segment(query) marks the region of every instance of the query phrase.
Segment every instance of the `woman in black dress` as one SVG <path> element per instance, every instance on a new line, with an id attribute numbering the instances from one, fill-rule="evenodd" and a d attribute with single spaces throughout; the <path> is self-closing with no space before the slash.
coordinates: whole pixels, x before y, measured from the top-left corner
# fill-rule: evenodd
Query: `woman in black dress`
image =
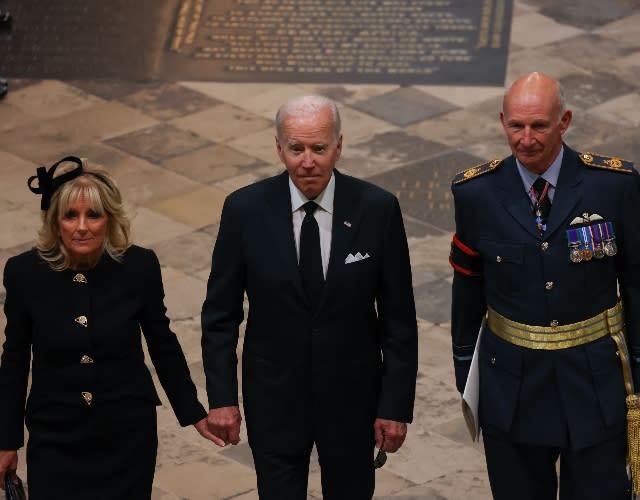
<path id="1" fill-rule="evenodd" d="M 181 426 L 192 424 L 207 440 L 212 438 L 207 427 L 205 410 L 199 402 L 183 352 L 167 318 L 159 262 L 154 252 L 131 244 L 128 220 L 123 210 L 120 192 L 108 172 L 89 168 L 77 157 L 67 157 L 47 170 L 42 166 L 29 181 L 30 190 L 42 196 L 43 221 L 36 248 L 7 260 L 4 272 L 6 335 L 0 366 L 0 451 L 0 485 L 6 472 L 17 469 L 17 450 L 24 445 L 23 427 L 25 420 L 29 435 L 27 450 L 27 471 L 30 499 L 150 499 L 157 448 L 156 405 L 160 404 L 149 370 L 145 364 L 141 338 L 143 333 L 152 363 Z M 26 398 L 31 361 L 31 388 Z"/>

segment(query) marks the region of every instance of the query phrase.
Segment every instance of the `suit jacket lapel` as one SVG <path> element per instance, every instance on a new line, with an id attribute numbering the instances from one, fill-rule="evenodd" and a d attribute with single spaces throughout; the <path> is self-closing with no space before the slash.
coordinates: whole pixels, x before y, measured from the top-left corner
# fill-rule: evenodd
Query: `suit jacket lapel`
<path id="1" fill-rule="evenodd" d="M 499 180 L 499 185 L 501 201 L 507 212 L 529 233 L 537 238 L 539 234 L 536 227 L 531 203 L 527 194 L 524 190 L 523 184 L 516 165 L 514 156 L 511 156 L 505 160 L 505 165 L 497 172 L 502 176 Z M 491 196 L 491 193 L 487 193 L 486 196 Z"/>
<path id="2" fill-rule="evenodd" d="M 582 180 L 582 170 L 579 166 L 579 160 L 576 153 L 565 145 L 564 154 L 557 185 L 551 210 L 549 216 L 545 238 L 550 238 L 555 231 L 564 226 L 567 218 L 580 199 L 581 192 L 580 187 Z"/>
<path id="3" fill-rule="evenodd" d="M 319 310 L 328 296 L 333 293 L 332 289 L 339 283 L 339 276 L 345 265 L 344 260 L 349 252 L 354 238 L 357 233 L 361 212 L 359 205 L 359 197 L 348 186 L 350 179 L 334 169 L 335 181 L 335 188 L 332 224 L 332 235 L 330 256 L 325 285 Z"/>
<path id="4" fill-rule="evenodd" d="M 266 196 L 269 207 L 267 211 L 267 220 L 271 228 L 274 243 L 278 246 L 276 254 L 282 257 L 282 274 L 291 276 L 295 287 L 299 294 L 307 301 L 306 294 L 303 287 L 301 276 L 299 271 L 293 229 L 291 199 L 289 187 L 289 174 L 285 172 L 276 178 L 272 188 L 266 192 Z"/>

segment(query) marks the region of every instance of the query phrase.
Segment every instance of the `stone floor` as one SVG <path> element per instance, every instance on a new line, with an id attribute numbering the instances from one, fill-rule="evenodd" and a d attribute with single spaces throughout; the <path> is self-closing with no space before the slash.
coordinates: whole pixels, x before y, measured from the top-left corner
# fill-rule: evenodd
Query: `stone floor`
<path id="1" fill-rule="evenodd" d="M 184 349 L 202 400 L 206 401 L 200 349 L 199 314 L 223 200 L 232 190 L 282 170 L 274 148 L 273 117 L 278 106 L 290 96 L 321 92 L 337 100 L 343 115 L 345 146 L 339 168 L 346 173 L 371 180 L 399 195 L 409 236 L 420 333 L 419 373 L 415 416 L 405 446 L 377 472 L 376 499 L 490 499 L 481 445 L 472 444 L 466 432 L 453 379 L 449 336 L 451 271 L 447 261 L 453 222 L 449 182 L 453 174 L 476 163 L 508 154 L 498 119 L 503 89 L 494 87 L 362 85 L 228 84 L 210 82 L 142 83 L 108 81 L 12 80 L 8 96 L 0 104 L 0 270 L 8 258 L 32 246 L 39 223 L 39 202 L 26 188 L 26 179 L 42 163 L 47 165 L 67 154 L 83 155 L 111 171 L 121 186 L 132 214 L 135 242 L 155 249 L 162 264 L 169 314 Z M 507 83 L 525 71 L 542 70 L 560 79 L 565 87 L 567 100 L 574 113 L 574 123 L 565 140 L 575 148 L 640 160 L 640 13 L 637 0 L 558 2 L 551 0 L 515 0 Z M 160 445 L 153 500 L 257 499 L 256 486 L 246 436 L 239 446 L 220 449 L 202 440 L 192 428 L 180 429 L 166 402 L 159 410 Z M 310 498 L 321 499 L 319 469 L 313 462 L 309 486 Z M 21 454 L 20 475 L 27 476 Z M 7 322 L 1 314 L 0 329 Z"/>

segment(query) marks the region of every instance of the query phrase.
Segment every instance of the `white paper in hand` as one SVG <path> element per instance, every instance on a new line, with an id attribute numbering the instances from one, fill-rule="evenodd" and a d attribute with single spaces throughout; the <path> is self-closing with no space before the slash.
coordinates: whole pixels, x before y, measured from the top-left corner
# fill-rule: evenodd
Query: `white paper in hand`
<path id="1" fill-rule="evenodd" d="M 486 322 L 486 317 L 480 327 L 472 359 L 468 376 L 462 398 L 462 412 L 473 442 L 478 441 L 480 432 L 479 427 L 478 405 L 479 401 L 479 349 L 482 331 Z"/>

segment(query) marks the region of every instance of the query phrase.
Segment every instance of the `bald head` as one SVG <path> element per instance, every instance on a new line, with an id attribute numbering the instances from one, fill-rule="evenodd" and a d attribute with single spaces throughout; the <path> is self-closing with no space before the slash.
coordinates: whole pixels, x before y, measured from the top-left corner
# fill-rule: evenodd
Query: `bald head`
<path id="1" fill-rule="evenodd" d="M 526 106 L 539 106 L 543 103 L 554 112 L 559 120 L 565 108 L 565 102 L 561 87 L 558 81 L 543 73 L 538 72 L 534 72 L 522 76 L 515 80 L 505 94 L 503 101 L 503 112 L 507 115 L 511 104 L 515 103 Z"/>

